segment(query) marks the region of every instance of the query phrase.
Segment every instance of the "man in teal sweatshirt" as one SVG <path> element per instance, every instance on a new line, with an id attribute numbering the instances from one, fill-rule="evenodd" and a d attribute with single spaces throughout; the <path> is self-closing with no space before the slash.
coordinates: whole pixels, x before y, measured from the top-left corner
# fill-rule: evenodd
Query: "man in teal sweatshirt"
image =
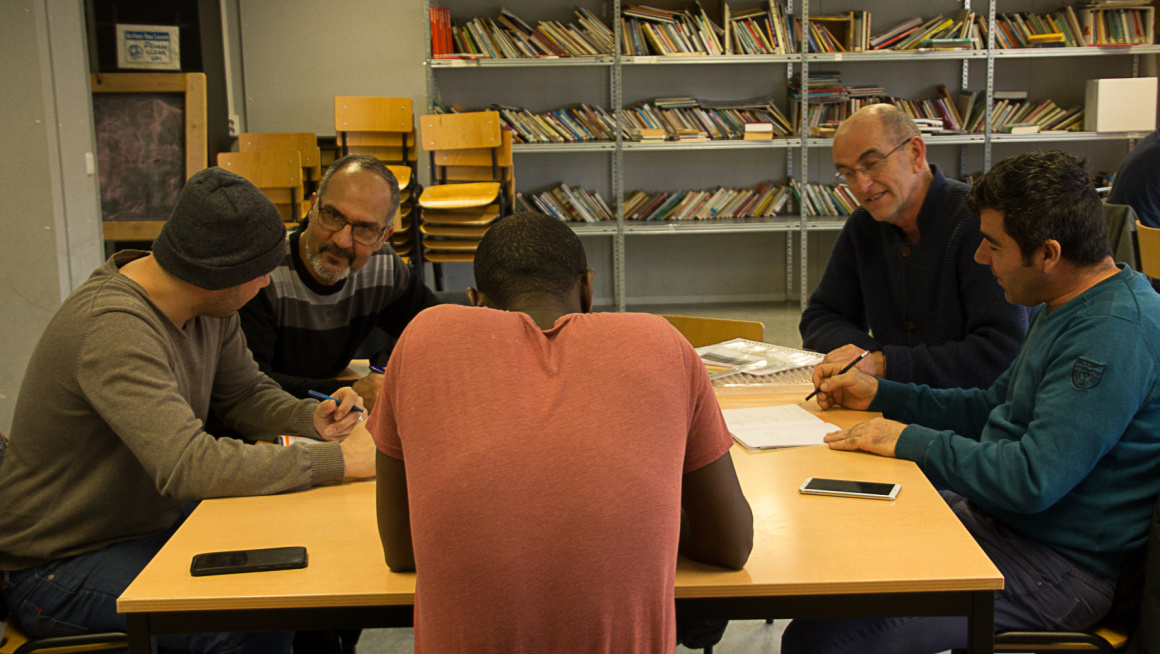
<path id="1" fill-rule="evenodd" d="M 954 511 L 1003 574 L 1006 586 L 995 597 L 995 630 L 1077 630 L 1088 627 L 1109 611 L 1117 575 L 1128 553 L 1143 545 L 1160 486 L 1160 299 L 1143 276 L 1113 263 L 1099 199 L 1079 160 L 1060 152 L 1033 152 L 1005 159 L 977 181 L 967 202 L 980 213 L 983 241 L 974 257 L 996 276 L 1009 302 L 1040 307 L 1018 357 L 989 389 L 937 389 L 876 379 L 859 371 L 840 375 L 838 365 L 820 365 L 814 376 L 823 409 L 835 406 L 880 411 L 885 415 L 825 438 L 833 449 L 860 450 L 914 461 L 944 493 Z M 881 619 L 794 621 L 784 634 L 782 652 L 935 652 L 967 645 L 965 618 L 897 618 Z"/>

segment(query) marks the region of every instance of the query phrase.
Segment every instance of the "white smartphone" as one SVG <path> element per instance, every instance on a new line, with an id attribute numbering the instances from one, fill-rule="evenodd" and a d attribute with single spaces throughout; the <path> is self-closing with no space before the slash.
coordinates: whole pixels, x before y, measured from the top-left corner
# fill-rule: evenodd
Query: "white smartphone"
<path id="1" fill-rule="evenodd" d="M 900 484 L 819 478 L 810 477 L 800 486 L 799 492 L 807 494 L 819 494 L 887 500 L 894 500 L 900 490 Z"/>

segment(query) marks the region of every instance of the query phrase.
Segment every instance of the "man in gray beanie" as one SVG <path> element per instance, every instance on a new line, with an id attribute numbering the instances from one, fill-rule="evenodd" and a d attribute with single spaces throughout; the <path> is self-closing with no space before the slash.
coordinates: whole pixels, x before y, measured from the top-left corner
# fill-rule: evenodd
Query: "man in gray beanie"
<path id="1" fill-rule="evenodd" d="M 125 617 L 116 613 L 115 600 L 187 516 L 187 503 L 211 497 L 269 494 L 374 475 L 374 447 L 363 429 L 346 438 L 364 413 L 351 410 L 362 402 L 351 388 L 334 391 L 339 403 L 295 399 L 257 369 L 239 328 L 236 311 L 269 282 L 269 274 L 282 258 L 285 232 L 277 209 L 248 180 L 212 167 L 191 177 L 150 253 L 125 250 L 114 255 L 67 298 L 45 330 L 29 362 L 14 415 L 9 447 L 0 478 L 0 595 L 27 632 L 40 636 L 126 630 Z M 173 635 L 157 639 L 162 647 L 201 652 L 289 652 L 289 633 Z M 318 442 L 275 448 L 208 434 L 202 425 L 210 409 L 249 441 L 272 440 L 279 434 L 301 434 Z"/>

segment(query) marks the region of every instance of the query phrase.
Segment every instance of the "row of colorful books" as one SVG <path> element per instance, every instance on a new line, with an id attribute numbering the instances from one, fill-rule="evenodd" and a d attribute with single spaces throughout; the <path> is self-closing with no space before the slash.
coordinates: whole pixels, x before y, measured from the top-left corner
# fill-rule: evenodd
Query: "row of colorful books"
<path id="1" fill-rule="evenodd" d="M 453 23 L 448 9 L 431 7 L 432 51 L 434 58 L 543 58 L 611 55 L 614 45 L 613 33 L 589 9 L 577 8 L 575 12 L 576 22 L 566 24 L 556 21 L 539 21 L 534 28 L 510 10 L 502 9 L 498 18 L 472 18 L 458 26 Z"/>
<path id="2" fill-rule="evenodd" d="M 614 214 L 598 192 L 593 192 L 580 188 L 573 188 L 563 183 L 554 189 L 539 193 L 531 193 L 526 196 L 522 193 L 517 193 L 513 204 L 515 212 L 541 212 L 567 222 L 593 222 L 610 221 L 614 219 Z"/>
<path id="3" fill-rule="evenodd" d="M 720 103 L 709 104 L 697 102 L 696 106 L 663 108 L 659 106 L 661 99 L 653 103 L 643 103 L 637 106 L 628 108 L 624 111 L 626 136 L 632 138 L 634 129 L 662 129 L 667 140 L 682 140 L 681 135 L 688 137 L 692 131 L 704 133 L 704 140 L 729 140 L 745 138 L 747 124 L 771 124 L 771 136 L 788 137 L 794 133 L 788 118 L 770 101 L 733 106 L 725 106 Z M 650 132 L 638 132 L 646 135 Z"/>
<path id="4" fill-rule="evenodd" d="M 810 215 L 831 216 L 849 216 L 858 208 L 859 204 L 846 185 L 837 185 L 833 186 L 815 183 L 800 184 L 791 177 L 790 186 L 799 202 L 799 207 L 808 208 Z"/>
<path id="5" fill-rule="evenodd" d="M 633 191 L 625 197 L 624 216 L 626 220 L 655 221 L 696 220 L 752 218 L 767 218 L 777 216 L 787 209 L 791 199 L 788 187 L 770 182 L 763 182 L 753 188 L 732 188 L 720 187 L 704 191 L 692 190 L 672 192 L 659 192 Z"/>
<path id="6" fill-rule="evenodd" d="M 627 5 L 622 11 L 620 53 L 626 55 L 655 55 L 668 56 L 797 53 L 803 40 L 808 52 L 825 53 L 901 50 L 986 49 L 987 20 L 966 8 L 950 16 L 912 17 L 873 37 L 871 33 L 872 12 L 862 10 L 811 16 L 805 29 L 780 1 L 766 0 L 765 5 L 734 12 L 723 2 L 721 19 L 717 22 L 702 9 L 673 11 L 641 5 Z M 447 9 L 431 8 L 432 53 L 435 57 L 500 58 L 610 56 L 616 46 L 613 32 L 591 11 L 577 7 L 574 22 L 541 21 L 534 27 L 506 8 L 495 18 L 474 18 L 455 26 Z M 996 16 L 996 47 L 1008 49 L 1049 46 L 1086 46 L 1148 44 L 1154 42 L 1154 8 L 1146 3 L 1130 6 L 1104 3 L 1075 8 L 1068 6 L 1048 13 L 1018 12 Z"/>
<path id="7" fill-rule="evenodd" d="M 512 133 L 514 143 L 564 143 L 615 140 L 616 118 L 600 107 L 586 104 L 580 104 L 572 107 L 534 114 L 523 108 L 494 105 L 490 108 L 498 111 L 504 124 Z"/>

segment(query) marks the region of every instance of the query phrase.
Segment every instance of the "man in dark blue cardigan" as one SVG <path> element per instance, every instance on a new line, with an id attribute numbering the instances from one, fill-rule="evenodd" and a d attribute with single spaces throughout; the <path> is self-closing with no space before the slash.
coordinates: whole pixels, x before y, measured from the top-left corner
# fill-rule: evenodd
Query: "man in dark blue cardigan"
<path id="1" fill-rule="evenodd" d="M 857 365 L 868 374 L 900 382 L 911 382 L 941 388 L 989 386 L 1017 355 L 1028 326 L 1029 309 L 1007 302 L 989 270 L 972 259 L 981 240 L 979 218 L 963 206 L 970 186 L 945 177 L 937 166 L 926 162 L 926 146 L 915 123 L 901 110 L 885 103 L 863 108 L 844 122 L 835 135 L 833 155 L 840 181 L 844 181 L 861 205 L 842 228 L 822 279 L 811 298 L 799 325 L 804 347 L 827 354 L 825 363 L 848 363 L 867 349 L 872 353 Z"/>

